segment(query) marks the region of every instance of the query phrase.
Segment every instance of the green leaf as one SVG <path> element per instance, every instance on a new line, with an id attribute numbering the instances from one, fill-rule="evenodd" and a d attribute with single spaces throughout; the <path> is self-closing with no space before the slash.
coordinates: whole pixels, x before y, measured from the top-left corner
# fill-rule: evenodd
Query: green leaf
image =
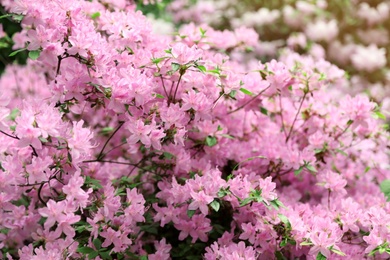
<path id="1" fill-rule="evenodd" d="M 250 197 L 249 198 L 245 198 L 243 201 L 242 199 L 239 205 L 241 207 L 246 205 L 250 203 L 255 199 Z"/>
<path id="2" fill-rule="evenodd" d="M 347 122 L 347 126 L 351 125 L 354 121 L 352 120 L 348 120 Z"/>
<path id="3" fill-rule="evenodd" d="M 210 205 L 212 209 L 214 209 L 215 212 L 218 212 L 220 208 L 220 203 L 217 201 L 215 200 L 211 202 Z"/>
<path id="4" fill-rule="evenodd" d="M 91 19 L 95 19 L 99 18 L 101 14 L 99 13 L 101 12 L 96 12 L 92 14 L 91 15 Z"/>
<path id="5" fill-rule="evenodd" d="M 12 17 L 13 20 L 17 22 L 21 22 L 23 20 L 24 16 L 25 15 L 13 14 Z"/>
<path id="6" fill-rule="evenodd" d="M 152 95 L 156 98 L 164 99 L 165 97 L 164 96 L 160 94 L 155 93 Z"/>
<path id="7" fill-rule="evenodd" d="M 290 223 L 288 219 L 285 215 L 279 213 L 278 216 L 279 218 L 284 224 L 289 225 L 290 225 Z"/>
<path id="8" fill-rule="evenodd" d="M 341 256 L 345 256 L 347 255 L 343 252 L 332 247 L 330 249 L 332 252 L 337 254 Z"/>
<path id="9" fill-rule="evenodd" d="M 368 165 L 365 169 L 364 173 L 366 173 L 371 169 Z"/>
<path id="10" fill-rule="evenodd" d="M 1 19 L 13 16 L 13 14 L 7 14 L 0 16 L 0 20 Z"/>
<path id="11" fill-rule="evenodd" d="M 30 59 L 35 60 L 39 58 L 41 51 L 39 50 L 33 50 L 35 51 L 30 51 L 28 55 Z"/>
<path id="12" fill-rule="evenodd" d="M 387 201 L 390 201 L 390 180 L 389 179 L 382 181 L 380 184 L 380 188 L 381 190 L 387 198 Z"/>
<path id="13" fill-rule="evenodd" d="M 304 166 L 301 166 L 299 169 L 295 170 L 294 171 L 294 175 L 296 176 L 300 175 L 300 174 L 304 168 Z"/>
<path id="14" fill-rule="evenodd" d="M 252 92 L 244 88 L 240 88 L 240 91 L 247 95 L 251 96 L 254 94 Z"/>
<path id="15" fill-rule="evenodd" d="M 112 259 L 112 257 L 110 255 L 110 251 L 99 251 L 99 255 L 104 259 Z"/>
<path id="16" fill-rule="evenodd" d="M 202 72 L 205 73 L 207 70 L 205 66 L 201 65 L 197 65 L 196 67 Z"/>
<path id="17" fill-rule="evenodd" d="M 142 257 L 141 255 L 139 259 L 142 260 L 148 260 L 148 256 L 144 255 Z"/>
<path id="18" fill-rule="evenodd" d="M 347 157 L 348 157 L 348 154 L 344 151 L 340 149 L 338 149 L 334 150 L 338 153 L 339 153 Z"/>
<path id="19" fill-rule="evenodd" d="M 287 260 L 287 259 L 283 254 L 282 252 L 278 251 L 276 251 L 275 254 L 276 259 L 279 260 Z"/>
<path id="20" fill-rule="evenodd" d="M 163 154 L 164 158 L 169 160 L 173 158 L 174 156 L 174 155 L 168 152 L 163 152 Z"/>
<path id="21" fill-rule="evenodd" d="M 99 252 L 95 251 L 93 252 L 92 252 L 88 255 L 88 259 L 92 259 L 96 258 L 99 254 Z"/>
<path id="22" fill-rule="evenodd" d="M 210 147 L 215 146 L 217 144 L 217 140 L 216 137 L 212 136 L 207 136 L 205 142 L 206 145 Z"/>
<path id="23" fill-rule="evenodd" d="M 96 251 L 92 248 L 88 247 L 81 247 L 77 249 L 77 252 L 85 254 L 89 254 L 93 252 L 94 252 Z"/>
<path id="24" fill-rule="evenodd" d="M 302 246 L 309 246 L 313 245 L 313 243 L 308 241 L 304 241 L 299 244 Z"/>
<path id="25" fill-rule="evenodd" d="M 176 63 L 172 63 L 171 66 L 173 71 L 175 72 L 179 70 L 180 68 L 180 64 Z"/>
<path id="26" fill-rule="evenodd" d="M 100 239 L 98 238 L 97 238 L 93 240 L 93 243 L 96 249 L 99 250 L 101 249 L 101 245 L 102 243 Z"/>
<path id="27" fill-rule="evenodd" d="M 265 115 L 268 116 L 268 110 L 266 108 L 262 107 L 260 107 L 260 112 Z"/>
<path id="28" fill-rule="evenodd" d="M 386 120 L 386 116 L 382 113 L 379 111 L 375 111 L 373 115 L 375 117 L 373 118 L 379 119 Z"/>
<path id="29" fill-rule="evenodd" d="M 199 29 L 202 37 L 204 37 L 204 36 L 206 32 L 206 30 L 205 30 L 200 27 Z"/>
<path id="30" fill-rule="evenodd" d="M 19 116 L 20 112 L 20 110 L 16 108 L 12 110 L 8 117 L 8 119 L 12 120 L 10 121 L 15 121 L 16 117 Z"/>
<path id="31" fill-rule="evenodd" d="M 68 162 L 72 163 L 70 162 L 72 162 L 72 157 L 69 151 L 68 150 L 67 156 Z"/>
<path id="32" fill-rule="evenodd" d="M 195 214 L 196 210 L 187 210 L 187 215 L 189 218 L 193 218 L 191 217 Z"/>
<path id="33" fill-rule="evenodd" d="M 317 172 L 317 170 L 310 164 L 306 164 L 305 168 L 306 166 L 306 170 L 307 169 L 311 172 Z"/>
<path id="34" fill-rule="evenodd" d="M 162 61 L 166 59 L 168 57 L 162 57 L 160 58 L 152 58 L 152 63 L 156 64 L 156 65 L 160 63 Z"/>
<path id="35" fill-rule="evenodd" d="M 219 198 L 221 198 L 231 194 L 230 189 L 229 191 L 230 187 L 226 187 L 228 188 L 221 188 L 218 192 L 217 194 Z"/>
<path id="36" fill-rule="evenodd" d="M 322 254 L 320 251 L 317 255 L 316 260 L 326 260 L 327 258 L 323 255 Z"/>
<path id="37" fill-rule="evenodd" d="M 15 56 L 17 53 L 21 52 L 26 50 L 26 48 L 22 48 L 22 49 L 17 50 L 13 52 L 10 54 L 9 53 L 9 57 Z"/>
<path id="38" fill-rule="evenodd" d="M 232 136 L 227 134 L 221 134 L 221 136 L 229 139 L 236 139 Z"/>

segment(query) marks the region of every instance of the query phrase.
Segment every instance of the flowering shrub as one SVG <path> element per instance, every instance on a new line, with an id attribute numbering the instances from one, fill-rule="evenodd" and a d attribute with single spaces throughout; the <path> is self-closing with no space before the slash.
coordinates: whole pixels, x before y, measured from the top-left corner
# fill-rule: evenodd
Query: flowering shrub
<path id="1" fill-rule="evenodd" d="M 324 58 L 336 64 L 347 71 L 352 78 L 350 93 L 368 92 L 376 101 L 381 102 L 387 114 L 390 114 L 390 101 L 388 97 L 390 93 L 388 56 L 390 52 L 389 43 L 390 6 L 388 1 L 363 1 L 359 0 L 343 1 L 334 0 L 326 1 L 322 0 L 304 1 L 299 0 L 285 1 L 255 1 L 239 0 L 233 1 L 219 0 L 203 1 L 179 0 L 171 3 L 170 9 L 175 20 L 183 22 L 207 23 L 216 28 L 237 28 L 244 26 L 255 29 L 259 34 L 263 43 L 260 47 L 254 50 L 259 56 L 267 58 L 276 57 L 281 47 L 287 47 L 301 53 L 307 53 Z"/>
<path id="2" fill-rule="evenodd" d="M 149 21 L 127 1 L 78 1 L 22 0 L 2 2 L 8 12 L 24 16 L 21 22 L 23 30 L 13 37 L 15 52 L 27 52 L 30 58 L 25 67 L 9 66 L 0 80 L 0 148 L 1 152 L 0 191 L 0 246 L 2 257 L 10 259 L 252 259 L 284 259 L 306 257 L 310 259 L 361 259 L 365 257 L 385 258 L 390 254 L 388 222 L 390 218 L 388 157 L 387 153 L 388 137 L 377 117 L 382 116 L 376 104 L 363 95 L 352 97 L 339 90 L 347 84 L 343 71 L 328 62 L 290 52 L 280 61 L 260 62 L 246 53 L 249 48 L 257 48 L 257 33 L 243 26 L 233 31 L 219 31 L 206 26 L 199 27 L 192 25 L 182 27 L 175 38 L 153 35 Z"/>

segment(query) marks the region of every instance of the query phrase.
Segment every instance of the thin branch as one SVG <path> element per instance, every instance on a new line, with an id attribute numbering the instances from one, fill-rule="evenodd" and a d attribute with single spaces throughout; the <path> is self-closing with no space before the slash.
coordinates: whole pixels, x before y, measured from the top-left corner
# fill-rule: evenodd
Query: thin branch
<path id="1" fill-rule="evenodd" d="M 182 78 L 183 73 L 180 73 L 180 74 L 176 87 L 173 98 L 173 102 L 175 103 L 176 97 L 180 82 Z"/>
<path id="2" fill-rule="evenodd" d="M 291 136 L 292 132 L 293 129 L 296 121 L 298 117 L 298 116 L 300 113 L 302 106 L 307 94 L 307 92 L 304 92 L 304 95 L 301 100 L 298 110 L 296 114 L 293 122 L 285 142 L 287 143 Z"/>
<path id="3" fill-rule="evenodd" d="M 105 156 L 105 154 L 103 155 L 104 150 L 107 145 L 109 142 L 122 126 L 123 126 L 124 122 L 120 122 L 119 126 L 116 129 L 113 133 L 107 140 L 101 150 L 98 156 L 97 155 L 97 160 L 100 160 L 104 158 Z"/>
<path id="4" fill-rule="evenodd" d="M 265 92 L 265 91 L 271 87 L 271 83 L 270 85 L 261 91 L 253 97 L 248 101 L 234 110 L 233 110 L 227 113 L 230 114 L 231 114 L 238 111 L 243 108 L 247 105 L 253 101 L 259 96 Z"/>
<path id="5" fill-rule="evenodd" d="M 284 122 L 283 113 L 283 109 L 281 97 L 281 94 L 279 94 L 279 101 L 281 110 L 280 114 L 281 113 L 282 128 L 285 135 L 285 138 L 287 138 L 287 134 Z"/>

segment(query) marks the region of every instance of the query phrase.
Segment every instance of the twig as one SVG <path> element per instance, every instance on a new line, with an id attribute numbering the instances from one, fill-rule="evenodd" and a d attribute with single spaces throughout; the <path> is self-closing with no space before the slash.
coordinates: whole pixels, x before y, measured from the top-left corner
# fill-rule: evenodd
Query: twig
<path id="1" fill-rule="evenodd" d="M 226 114 L 231 114 L 238 111 L 243 108 L 247 105 L 253 101 L 259 96 L 265 92 L 265 91 L 271 87 L 271 83 L 270 85 L 261 91 L 253 97 L 248 101 L 234 110 L 231 111 Z"/>
<path id="2" fill-rule="evenodd" d="M 307 94 L 307 92 L 304 92 L 304 94 L 301 100 L 298 110 L 296 114 L 293 122 L 285 142 L 287 143 L 291 136 L 292 131 L 293 129 L 298 116 L 300 113 L 302 106 Z"/>
<path id="3" fill-rule="evenodd" d="M 124 122 L 120 122 L 119 126 L 117 128 L 113 133 L 107 140 L 102 148 L 102 149 L 97 157 L 97 160 L 100 160 L 104 158 L 105 156 L 105 154 L 103 155 L 104 150 L 108 143 L 118 131 L 122 126 L 123 126 Z"/>

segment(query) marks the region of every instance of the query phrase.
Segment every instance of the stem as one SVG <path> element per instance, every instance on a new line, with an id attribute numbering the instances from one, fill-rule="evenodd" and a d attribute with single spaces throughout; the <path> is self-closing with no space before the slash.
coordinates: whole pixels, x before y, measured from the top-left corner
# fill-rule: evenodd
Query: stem
<path id="1" fill-rule="evenodd" d="M 307 92 L 305 92 L 303 97 L 302 98 L 297 112 L 295 116 L 294 120 L 287 137 L 286 136 L 286 140 L 285 142 L 287 143 L 291 136 L 292 132 L 293 129 L 298 116 L 300 112 L 304 101 L 307 94 Z"/>
<path id="2" fill-rule="evenodd" d="M 181 72 L 176 86 L 176 87 L 173 98 L 173 102 L 175 103 L 177 91 L 178 91 L 179 84 L 181 80 L 183 74 Z"/>
<path id="3" fill-rule="evenodd" d="M 271 83 L 270 85 L 261 91 L 253 97 L 248 101 L 234 110 L 233 110 L 227 113 L 230 114 L 231 114 L 238 111 L 243 108 L 247 105 L 253 101 L 259 96 L 263 93 L 268 89 L 271 87 Z"/>
<path id="4" fill-rule="evenodd" d="M 169 98 L 168 95 L 165 85 L 162 75 L 160 75 L 160 77 L 164 91 L 164 92 L 167 97 L 168 98 Z"/>
<path id="5" fill-rule="evenodd" d="M 122 126 L 123 126 L 124 122 L 120 122 L 119 126 L 116 129 L 113 133 L 107 140 L 102 148 L 102 149 L 97 157 L 98 162 L 99 161 L 104 158 L 106 154 L 103 154 L 104 150 L 108 143 L 118 131 Z"/>
<path id="6" fill-rule="evenodd" d="M 282 105 L 281 94 L 279 94 L 279 99 L 281 111 L 281 114 L 282 128 L 285 135 L 286 140 L 287 138 L 287 134 L 284 122 L 283 113 L 283 109 Z"/>

